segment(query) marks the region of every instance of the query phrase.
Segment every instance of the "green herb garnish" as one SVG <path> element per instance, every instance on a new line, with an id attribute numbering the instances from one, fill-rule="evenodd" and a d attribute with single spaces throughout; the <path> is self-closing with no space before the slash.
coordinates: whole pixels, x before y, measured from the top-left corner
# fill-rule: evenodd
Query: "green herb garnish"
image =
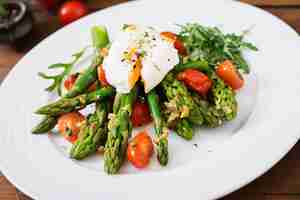
<path id="1" fill-rule="evenodd" d="M 45 89 L 46 91 L 51 92 L 55 90 L 57 90 L 58 95 L 61 96 L 61 89 L 62 83 L 65 77 L 70 74 L 71 71 L 73 67 L 78 61 L 82 56 L 87 48 L 85 48 L 79 52 L 72 55 L 72 57 L 74 57 L 73 61 L 72 61 L 69 63 L 57 63 L 49 66 L 48 69 L 62 68 L 63 70 L 60 74 L 54 75 L 46 75 L 45 73 L 41 72 L 38 73 L 39 76 L 45 79 L 53 80 L 53 82 L 50 86 Z"/>
<path id="2" fill-rule="evenodd" d="M 179 34 L 180 39 L 184 42 L 184 44 L 188 51 L 189 55 L 187 59 L 185 59 L 186 62 L 191 61 L 207 61 L 212 68 L 213 68 L 219 63 L 227 59 L 232 60 L 238 69 L 245 73 L 249 73 L 250 71 L 248 64 L 242 56 L 241 50 L 246 49 L 257 51 L 258 49 L 252 44 L 244 41 L 244 34 L 240 35 L 232 34 L 225 34 L 220 31 L 217 27 L 207 27 L 200 25 L 196 23 L 188 23 L 188 24 L 181 26 L 182 30 Z"/>

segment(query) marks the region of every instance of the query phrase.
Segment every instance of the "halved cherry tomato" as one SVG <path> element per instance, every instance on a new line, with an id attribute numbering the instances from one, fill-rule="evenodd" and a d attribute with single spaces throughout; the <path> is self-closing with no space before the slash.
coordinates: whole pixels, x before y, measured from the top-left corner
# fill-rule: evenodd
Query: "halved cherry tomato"
<path id="1" fill-rule="evenodd" d="M 81 113 L 77 112 L 70 112 L 59 117 L 58 122 L 58 129 L 61 134 L 70 142 L 73 143 L 77 140 L 81 125 L 84 123 L 85 119 L 85 118 Z"/>
<path id="2" fill-rule="evenodd" d="M 178 39 L 177 39 L 174 44 L 174 46 L 177 50 L 180 55 L 187 55 L 187 51 L 183 43 Z"/>
<path id="3" fill-rule="evenodd" d="M 63 4 L 59 11 L 59 19 L 62 25 L 65 25 L 70 23 L 82 17 L 88 13 L 88 9 L 86 5 L 80 1 L 76 0 L 70 0 L 72 1 L 68 1 Z"/>
<path id="4" fill-rule="evenodd" d="M 79 73 L 74 73 L 76 74 L 71 74 L 64 82 L 64 87 L 67 89 L 65 90 L 70 90 L 73 86 L 77 79 L 79 75 Z"/>
<path id="5" fill-rule="evenodd" d="M 146 167 L 149 163 L 151 157 L 153 153 L 153 144 L 150 136 L 144 131 L 134 137 L 130 143 L 128 144 L 127 153 L 127 159 L 137 168 L 141 169 Z"/>
<path id="6" fill-rule="evenodd" d="M 244 84 L 244 80 L 236 69 L 233 63 L 229 60 L 225 60 L 225 61 L 217 66 L 216 71 L 217 75 L 227 84 L 232 88 L 235 90 L 240 89 Z"/>
<path id="7" fill-rule="evenodd" d="M 131 117 L 131 121 L 134 127 L 138 127 L 146 124 L 151 122 L 152 121 L 152 117 L 151 117 L 149 109 L 148 104 L 139 100 L 138 100 L 134 103 L 133 108 L 133 109 Z"/>
<path id="8" fill-rule="evenodd" d="M 102 86 L 108 86 L 109 84 L 106 78 L 105 72 L 102 65 L 99 65 L 97 69 L 98 75 L 98 79 L 100 82 Z"/>
<path id="9" fill-rule="evenodd" d="M 164 38 L 170 42 L 174 44 L 174 46 L 177 50 L 179 54 L 183 55 L 187 55 L 187 51 L 184 45 L 180 39 L 179 39 L 175 33 L 169 32 L 161 32 L 160 35 Z"/>
<path id="10" fill-rule="evenodd" d="M 184 82 L 187 86 L 193 90 L 194 90 L 200 94 L 205 96 L 211 87 L 212 85 L 212 81 L 203 73 L 197 70 L 193 69 L 187 69 L 182 72 L 181 72 L 177 75 L 177 79 Z"/>
<path id="11" fill-rule="evenodd" d="M 171 42 L 175 42 L 176 39 L 177 41 L 177 35 L 176 34 L 171 32 L 165 31 L 166 32 L 161 32 L 160 35 L 164 38 Z"/>

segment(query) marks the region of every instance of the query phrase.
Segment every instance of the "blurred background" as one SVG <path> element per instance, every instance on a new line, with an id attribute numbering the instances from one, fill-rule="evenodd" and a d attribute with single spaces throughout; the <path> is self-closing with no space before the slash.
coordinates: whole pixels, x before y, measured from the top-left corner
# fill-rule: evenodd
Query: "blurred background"
<path id="1" fill-rule="evenodd" d="M 18 52 L 22 52 L 27 51 L 48 35 L 67 24 L 72 22 L 90 13 L 114 4 L 114 0 L 104 1 L 106 0 L 29 0 L 0 0 L 0 44 L 8 45 Z M 115 0 L 116 4 L 122 2 L 122 0 Z"/>

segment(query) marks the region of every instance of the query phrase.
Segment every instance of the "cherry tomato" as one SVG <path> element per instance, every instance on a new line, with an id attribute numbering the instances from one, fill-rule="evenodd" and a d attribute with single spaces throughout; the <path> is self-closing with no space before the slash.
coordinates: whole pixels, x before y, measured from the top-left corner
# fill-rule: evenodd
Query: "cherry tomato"
<path id="1" fill-rule="evenodd" d="M 88 9 L 85 4 L 80 1 L 76 0 L 70 0 L 72 1 L 68 1 L 63 4 L 59 11 L 59 18 L 62 25 L 65 25 L 70 23 L 82 17 L 88 13 Z"/>
<path id="2" fill-rule="evenodd" d="M 137 168 L 141 169 L 146 167 L 149 163 L 151 157 L 153 153 L 153 144 L 150 136 L 144 131 L 135 136 L 129 144 L 127 150 L 127 159 Z"/>
<path id="3" fill-rule="evenodd" d="M 175 42 L 176 39 L 177 41 L 177 35 L 175 33 L 169 32 L 165 31 L 167 32 L 161 32 L 160 35 L 164 38 L 171 42 Z"/>
<path id="4" fill-rule="evenodd" d="M 80 74 L 78 73 L 74 73 L 76 74 L 71 74 L 64 82 L 64 86 L 68 92 L 73 87 L 76 81 Z M 96 87 L 97 85 L 95 81 L 88 89 L 89 92 L 97 90 L 96 89 Z"/>
<path id="5" fill-rule="evenodd" d="M 152 121 L 152 117 L 151 117 L 149 109 L 148 104 L 139 100 L 138 100 L 134 103 L 133 108 L 133 109 L 131 117 L 131 121 L 134 127 L 138 127 L 146 124 Z"/>
<path id="6" fill-rule="evenodd" d="M 244 80 L 236 69 L 234 65 L 231 61 L 227 60 L 217 66 L 216 72 L 219 77 L 227 84 L 232 88 L 235 90 L 240 89 L 244 84 Z"/>
<path id="7" fill-rule="evenodd" d="M 177 75 L 177 79 L 184 82 L 187 86 L 193 90 L 194 90 L 200 94 L 205 96 L 211 87 L 212 85 L 212 81 L 203 73 L 197 70 L 193 69 L 187 69 L 182 72 L 181 72 Z"/>
<path id="8" fill-rule="evenodd" d="M 174 44 L 174 48 L 176 48 L 179 54 L 183 55 L 187 55 L 187 51 L 184 45 L 180 39 L 179 39 L 175 33 L 169 32 L 161 32 L 160 35 L 164 38 L 170 42 Z"/>
<path id="9" fill-rule="evenodd" d="M 174 44 L 174 46 L 177 50 L 180 55 L 187 55 L 187 51 L 183 43 L 178 39 L 177 39 Z"/>
<path id="10" fill-rule="evenodd" d="M 105 72 L 102 65 L 99 65 L 97 69 L 98 75 L 98 79 L 100 82 L 102 86 L 108 86 L 109 84 L 106 78 Z"/>
<path id="11" fill-rule="evenodd" d="M 73 143 L 77 140 L 79 131 L 80 131 L 80 126 L 84 123 L 85 119 L 85 118 L 81 113 L 77 112 L 70 112 L 59 117 L 58 122 L 58 127 L 59 131 L 69 142 Z"/>
<path id="12" fill-rule="evenodd" d="M 64 87 L 67 89 L 65 90 L 70 90 L 73 86 L 77 79 L 79 75 L 79 73 L 74 73 L 76 74 L 71 74 L 64 82 Z"/>

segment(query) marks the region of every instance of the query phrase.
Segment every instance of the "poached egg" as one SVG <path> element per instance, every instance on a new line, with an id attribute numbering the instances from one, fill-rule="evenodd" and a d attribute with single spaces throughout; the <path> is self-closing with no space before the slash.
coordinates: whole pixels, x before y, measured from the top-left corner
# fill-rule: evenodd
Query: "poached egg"
<path id="1" fill-rule="evenodd" d="M 104 58 L 103 65 L 107 81 L 116 88 L 117 92 L 122 93 L 128 93 L 135 85 L 137 81 L 141 78 L 144 85 L 145 92 L 147 93 L 161 82 L 166 75 L 173 67 L 179 63 L 179 58 L 177 50 L 174 47 L 173 43 L 162 37 L 158 31 L 151 27 L 140 26 L 136 25 L 124 25 L 124 26 L 116 37 L 109 50 L 108 55 Z"/>

